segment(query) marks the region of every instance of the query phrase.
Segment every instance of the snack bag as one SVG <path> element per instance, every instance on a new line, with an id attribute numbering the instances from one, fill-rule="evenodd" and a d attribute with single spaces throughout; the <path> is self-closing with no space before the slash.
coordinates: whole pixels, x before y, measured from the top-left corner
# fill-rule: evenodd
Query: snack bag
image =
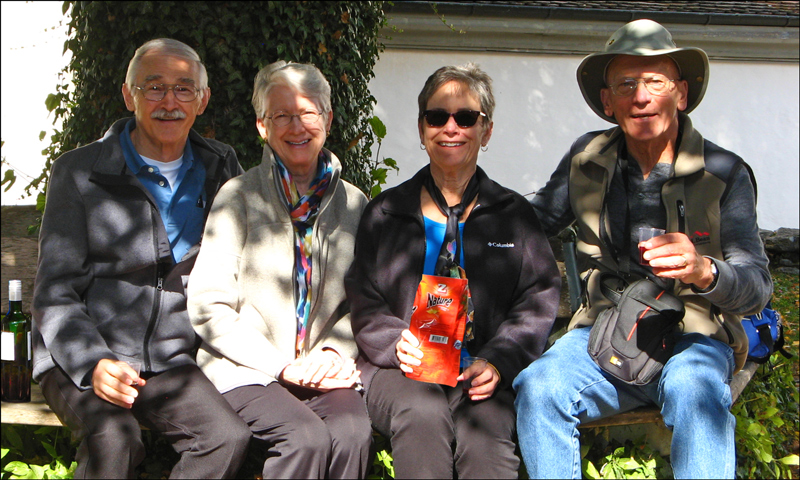
<path id="1" fill-rule="evenodd" d="M 414 372 L 405 376 L 416 380 L 447 385 L 453 387 L 457 384 L 456 379 L 459 373 L 461 348 L 468 319 L 471 315 L 470 307 L 471 301 L 466 278 L 455 278 L 427 275 L 423 275 L 417 291 L 410 324 L 410 330 L 420 342 L 420 348 L 424 354 L 420 366 L 414 368 Z"/>

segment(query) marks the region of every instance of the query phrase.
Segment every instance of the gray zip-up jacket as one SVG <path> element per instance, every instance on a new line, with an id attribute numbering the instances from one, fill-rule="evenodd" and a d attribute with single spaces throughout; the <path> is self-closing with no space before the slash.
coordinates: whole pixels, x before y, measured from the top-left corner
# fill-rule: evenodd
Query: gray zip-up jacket
<path id="1" fill-rule="evenodd" d="M 194 247 L 176 266 L 173 261 L 168 237 L 155 201 L 150 193 L 127 167 L 119 137 L 129 119 L 116 121 L 102 139 L 64 154 L 53 165 L 39 240 L 39 261 L 32 306 L 33 320 L 33 375 L 36 380 L 56 365 L 60 366 L 80 389 L 91 389 L 91 373 L 101 359 L 142 361 L 144 371 L 158 372 L 194 362 L 198 341 L 186 312 L 185 284 L 198 249 Z M 206 215 L 216 191 L 226 180 L 243 172 L 232 147 L 190 131 L 189 137 L 196 160 L 203 162 L 206 172 L 204 192 Z"/>

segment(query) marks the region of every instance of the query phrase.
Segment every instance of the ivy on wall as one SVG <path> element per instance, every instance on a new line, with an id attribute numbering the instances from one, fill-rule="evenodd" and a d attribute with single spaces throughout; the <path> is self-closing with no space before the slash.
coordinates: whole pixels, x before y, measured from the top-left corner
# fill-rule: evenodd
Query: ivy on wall
<path id="1" fill-rule="evenodd" d="M 245 170 L 260 163 L 262 147 L 255 125 L 256 120 L 251 103 L 254 76 L 264 65 L 280 60 L 315 64 L 330 82 L 332 90 L 333 126 L 325 145 L 344 163 L 344 177 L 369 194 L 371 185 L 371 148 L 375 138 L 369 123 L 375 101 L 368 89 L 368 82 L 374 75 L 372 70 L 383 48 L 378 31 L 387 23 L 383 2 L 348 1 L 190 2 L 163 1 L 129 2 L 105 1 L 64 1 L 63 12 L 70 12 L 69 35 L 64 48 L 72 52 L 72 59 L 61 75 L 62 80 L 47 100 L 47 108 L 63 121 L 62 129 L 52 134 L 50 146 L 43 152 L 47 157 L 45 169 L 32 185 L 46 181 L 53 160 L 65 152 L 100 138 L 115 120 L 132 115 L 125 107 L 121 91 L 129 60 L 140 45 L 153 38 L 168 37 L 182 41 L 196 50 L 207 68 L 212 96 L 206 112 L 197 118 L 194 128 L 202 135 L 232 145 Z"/>

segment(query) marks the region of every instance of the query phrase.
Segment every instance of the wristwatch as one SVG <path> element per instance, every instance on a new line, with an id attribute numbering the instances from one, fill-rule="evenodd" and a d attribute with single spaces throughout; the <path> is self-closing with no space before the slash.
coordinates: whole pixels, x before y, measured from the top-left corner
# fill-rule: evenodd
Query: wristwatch
<path id="1" fill-rule="evenodd" d="M 719 273 L 716 264 L 713 260 L 709 259 L 711 263 L 710 269 L 713 277 L 712 281 L 707 288 L 701 290 L 704 292 L 707 292 L 713 290 L 717 284 L 719 276 Z"/>

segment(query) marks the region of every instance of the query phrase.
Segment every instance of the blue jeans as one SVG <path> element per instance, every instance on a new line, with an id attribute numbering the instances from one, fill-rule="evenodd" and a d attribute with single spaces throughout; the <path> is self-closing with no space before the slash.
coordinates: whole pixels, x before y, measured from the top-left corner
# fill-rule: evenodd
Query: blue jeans
<path id="1" fill-rule="evenodd" d="M 658 378 L 647 386 L 639 387 L 626 384 L 603 372 L 586 352 L 591 328 L 578 328 L 568 332 L 540 357 L 519 374 L 512 384 L 516 392 L 517 427 L 520 449 L 530 478 L 581 478 L 581 463 L 578 425 L 641 406 L 655 403 L 660 407 L 666 426 L 672 430 L 671 461 L 675 478 L 735 478 L 735 418 L 729 411 L 732 402 L 729 384 L 735 367 L 732 349 L 723 343 L 701 334 L 687 334 L 682 337 Z"/>

